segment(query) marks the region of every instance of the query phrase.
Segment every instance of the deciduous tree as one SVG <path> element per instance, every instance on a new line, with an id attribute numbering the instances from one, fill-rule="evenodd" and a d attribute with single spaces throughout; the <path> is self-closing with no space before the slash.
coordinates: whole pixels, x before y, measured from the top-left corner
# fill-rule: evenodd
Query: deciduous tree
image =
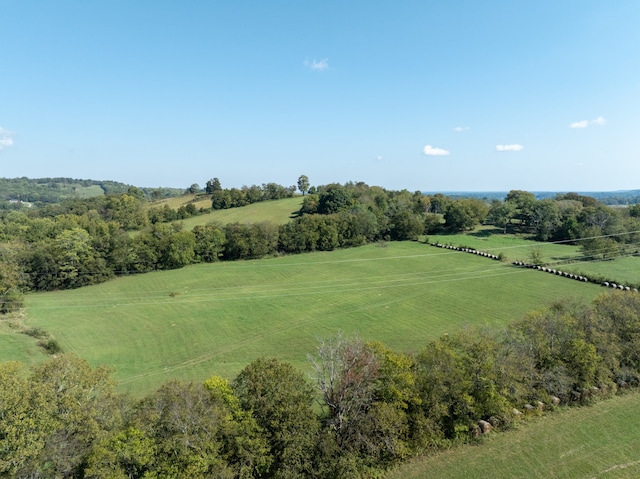
<path id="1" fill-rule="evenodd" d="M 306 175 L 301 175 L 298 179 L 297 183 L 298 189 L 303 195 L 304 196 L 309 189 L 310 186 L 309 179 Z"/>
<path id="2" fill-rule="evenodd" d="M 263 359 L 252 361 L 235 379 L 233 386 L 244 409 L 252 412 L 257 422 L 265 432 L 274 461 L 267 477 L 288 478 L 309 477 L 313 475 L 313 460 L 319 424 L 312 407 L 315 396 L 313 388 L 308 384 L 303 375 L 289 364 L 275 359 Z"/>

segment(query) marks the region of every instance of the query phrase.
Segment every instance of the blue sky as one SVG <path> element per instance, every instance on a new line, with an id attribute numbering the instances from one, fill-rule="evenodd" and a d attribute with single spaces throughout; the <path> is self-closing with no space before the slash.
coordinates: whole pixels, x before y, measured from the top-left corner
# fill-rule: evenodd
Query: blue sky
<path id="1" fill-rule="evenodd" d="M 314 185 L 358 180 L 390 189 L 433 191 L 503 191 L 511 189 L 566 191 L 607 191 L 640 187 L 640 0 L 444 1 L 216 1 L 114 0 L 92 1 L 0 0 L 0 177 L 65 177 L 115 180 L 140 186 L 186 187 L 218 176 L 224 188 L 268 182 L 293 185 L 303 173 Z"/>

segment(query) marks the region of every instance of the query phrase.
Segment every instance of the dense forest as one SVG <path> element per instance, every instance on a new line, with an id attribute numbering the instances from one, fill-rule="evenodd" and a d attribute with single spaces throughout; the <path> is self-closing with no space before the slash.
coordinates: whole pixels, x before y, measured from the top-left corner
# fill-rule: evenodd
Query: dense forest
<path id="1" fill-rule="evenodd" d="M 470 230 L 479 224 L 494 225 L 497 231 L 522 234 L 540 241 L 579 242 L 586 259 L 606 259 L 625 254 L 637 254 L 640 241 L 640 204 L 618 209 L 604 205 L 593 198 L 573 193 L 559 194 L 552 198 L 538 200 L 533 193 L 517 190 L 510 191 L 503 200 L 486 201 L 475 198 L 453 198 L 440 194 L 429 196 L 419 192 L 391 191 L 362 183 L 332 184 L 315 187 L 303 186 L 303 202 L 297 217 L 282 226 L 267 222 L 219 224 L 212 223 L 185 230 L 179 220 L 217 209 L 230 208 L 294 196 L 295 188 L 270 183 L 260 186 L 224 189 L 216 178 L 207 182 L 206 193 L 211 199 L 211 208 L 196 208 L 192 202 L 173 210 L 169 206 L 154 207 L 139 188 L 131 187 L 124 193 L 69 200 L 39 207 L 0 211 L 0 311 L 7 312 L 20 307 L 23 292 L 75 288 L 105 281 L 115 276 L 178 268 L 194 263 L 261 258 L 270 255 L 325 251 L 383 241 L 416 240 L 429 234 Z"/>
<path id="2" fill-rule="evenodd" d="M 231 381 L 213 375 L 203 383 L 167 382 L 149 395 L 137 400 L 117 395 L 108 368 L 92 368 L 79 357 L 62 354 L 28 371 L 18 363 L 0 363 L 0 475 L 8 477 L 172 478 L 375 478 L 403 459 L 474 441 L 489 430 L 506 430 L 522 419 L 539 415 L 561 404 L 586 404 L 638 385 L 640 373 L 640 295 L 620 292 L 601 296 L 590 307 L 558 303 L 514 322 L 504 331 L 467 330 L 430 342 L 417 354 L 403 354 L 379 344 L 339 335 L 323 340 L 309 357 L 314 371 L 312 379 L 279 359 L 259 358 L 248 365 Z"/>

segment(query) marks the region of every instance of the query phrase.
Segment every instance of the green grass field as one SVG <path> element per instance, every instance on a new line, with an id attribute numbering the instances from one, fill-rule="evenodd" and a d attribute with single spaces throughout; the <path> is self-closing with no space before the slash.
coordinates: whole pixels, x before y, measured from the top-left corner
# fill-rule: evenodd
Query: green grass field
<path id="1" fill-rule="evenodd" d="M 640 397 L 640 393 L 636 392 L 600 402 L 592 406 L 562 410 L 558 413 L 535 419 L 512 431 L 490 435 L 481 441 L 481 446 L 465 446 L 406 463 L 387 475 L 387 479 L 463 479 L 485 477 L 500 479 L 528 479 L 549 478 L 578 479 L 616 479 L 640 477 Z"/>
<path id="2" fill-rule="evenodd" d="M 339 330 L 370 340 L 378 340 L 401 351 L 418 351 L 430 340 L 468 325 L 501 326 L 554 300 L 573 298 L 587 301 L 604 292 L 601 287 L 515 267 L 509 264 L 413 242 L 397 242 L 325 253 L 317 253 L 249 261 L 196 265 L 178 270 L 120 278 L 100 285 L 74 290 L 29 295 L 26 299 L 26 326 L 39 326 L 53 334 L 65 351 L 73 351 L 94 364 L 112 365 L 122 389 L 137 394 L 145 393 L 172 377 L 201 381 L 214 373 L 231 378 L 252 360 L 260 356 L 275 356 L 307 370 L 306 354 L 314 352 L 318 338 L 332 336 Z M 1 359 L 10 359 L 2 350 Z"/>
<path id="3" fill-rule="evenodd" d="M 239 208 L 233 208 L 222 210 L 216 210 L 209 213 L 185 219 L 180 221 L 184 225 L 185 229 L 192 229 L 197 225 L 202 225 L 213 222 L 217 222 L 224 224 L 237 222 L 244 223 L 248 222 L 252 223 L 264 221 L 268 221 L 277 224 L 283 224 L 291 220 L 298 212 L 302 204 L 302 196 L 296 196 L 296 197 L 260 202 L 249 205 Z M 207 207 L 211 207 L 209 199 Z"/>
<path id="4" fill-rule="evenodd" d="M 151 202 L 147 204 L 147 207 L 159 207 L 161 208 L 167 205 L 171 208 L 176 210 L 181 206 L 185 206 L 189 203 L 193 202 L 197 209 L 204 208 L 206 209 L 211 207 L 211 195 L 184 194 L 184 195 L 167 198 Z"/>
<path id="5" fill-rule="evenodd" d="M 543 261 L 550 263 L 555 263 L 582 258 L 579 247 L 571 245 L 538 242 L 527 239 L 523 236 L 510 234 L 506 235 L 500 234 L 492 227 L 482 227 L 471 233 L 448 235 L 432 235 L 427 238 L 430 243 L 450 244 L 456 246 L 464 246 L 492 253 L 497 255 L 501 253 L 509 260 L 529 261 L 531 253 L 534 249 L 539 250 Z"/>
<path id="6" fill-rule="evenodd" d="M 0 360 L 14 360 L 29 365 L 40 362 L 44 359 L 44 355 L 41 349 L 37 345 L 34 339 L 26 335 L 19 333 L 19 326 L 15 324 L 13 320 L 9 319 L 0 320 Z"/>
<path id="7" fill-rule="evenodd" d="M 83 198 L 87 198 L 100 196 L 104 195 L 104 190 L 98 185 L 94 185 L 86 187 L 75 187 L 73 190 L 78 197 Z"/>
<path id="8" fill-rule="evenodd" d="M 431 243 L 450 244 L 456 246 L 464 246 L 492 253 L 497 255 L 502 253 L 507 261 L 531 261 L 530 255 L 533 250 L 539 250 L 542 260 L 550 266 L 557 269 L 586 276 L 605 276 L 611 280 L 628 284 L 640 284 L 640 256 L 627 256 L 605 261 L 586 261 L 578 246 L 574 245 L 536 242 L 517 235 L 509 235 L 495 234 L 495 230 L 490 227 L 482 227 L 471 233 L 452 235 L 432 235 L 426 239 Z"/>

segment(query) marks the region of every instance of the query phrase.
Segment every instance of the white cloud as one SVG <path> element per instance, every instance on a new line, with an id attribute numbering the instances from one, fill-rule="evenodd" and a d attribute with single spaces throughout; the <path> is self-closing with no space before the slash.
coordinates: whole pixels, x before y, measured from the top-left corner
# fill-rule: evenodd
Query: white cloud
<path id="1" fill-rule="evenodd" d="M 317 71 L 321 71 L 329 69 L 328 59 L 324 59 L 319 61 L 315 60 L 309 61 L 310 60 L 305 60 L 304 64 L 309 68 L 312 70 Z"/>
<path id="2" fill-rule="evenodd" d="M 496 145 L 496 150 L 500 152 L 516 151 L 520 151 L 524 149 L 523 145 L 517 144 L 507 144 L 505 145 Z"/>
<path id="3" fill-rule="evenodd" d="M 600 116 L 593 120 L 584 120 L 576 122 L 570 123 L 569 127 L 572 128 L 586 128 L 589 126 L 595 125 L 598 126 L 602 126 L 606 124 L 606 121 L 604 117 Z"/>
<path id="4" fill-rule="evenodd" d="M 423 149 L 423 154 L 427 155 L 428 156 L 445 156 L 450 154 L 450 152 L 441 148 L 433 147 L 430 145 L 425 145 Z"/>
<path id="5" fill-rule="evenodd" d="M 467 126 L 461 127 L 463 126 L 458 126 L 453 129 L 456 132 L 461 132 L 469 130 L 470 128 Z"/>
<path id="6" fill-rule="evenodd" d="M 588 127 L 589 123 L 588 120 L 581 120 L 583 121 L 575 122 L 574 122 L 569 125 L 571 129 L 572 128 L 584 128 Z"/>
<path id="7" fill-rule="evenodd" d="M 13 141 L 13 133 L 1 127 L 0 128 L 0 150 L 1 150 L 5 148 L 13 146 L 14 142 Z"/>

